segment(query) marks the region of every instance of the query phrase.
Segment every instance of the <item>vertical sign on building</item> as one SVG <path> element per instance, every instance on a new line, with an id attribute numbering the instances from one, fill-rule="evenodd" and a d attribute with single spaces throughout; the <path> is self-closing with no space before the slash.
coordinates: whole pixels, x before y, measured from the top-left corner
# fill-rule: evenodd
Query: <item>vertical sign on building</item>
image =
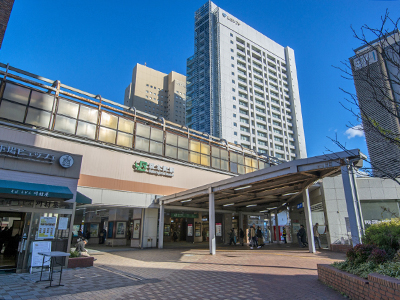
<path id="1" fill-rule="evenodd" d="M 216 223 L 216 236 L 222 236 L 222 224 L 220 223 Z"/>

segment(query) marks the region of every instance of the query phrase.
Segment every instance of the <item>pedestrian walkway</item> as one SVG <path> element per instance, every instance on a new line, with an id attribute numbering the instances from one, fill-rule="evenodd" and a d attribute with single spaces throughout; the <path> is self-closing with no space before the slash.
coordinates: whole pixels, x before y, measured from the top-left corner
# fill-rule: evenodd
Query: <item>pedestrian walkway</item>
<path id="1" fill-rule="evenodd" d="M 74 270 L 69 269 L 64 272 L 62 282 L 65 286 L 45 289 L 49 282 L 36 283 L 39 274 L 18 274 L 0 275 L 0 299 L 121 299 L 275 299 L 344 299 L 341 294 L 317 281 L 317 263 L 331 263 L 345 258 L 343 254 L 326 251 L 310 254 L 306 250 L 281 244 L 252 250 L 245 246 L 219 247 L 215 256 L 209 255 L 208 249 L 162 249 L 130 250 L 107 252 L 96 250 L 92 253 L 97 259 L 94 267 Z"/>

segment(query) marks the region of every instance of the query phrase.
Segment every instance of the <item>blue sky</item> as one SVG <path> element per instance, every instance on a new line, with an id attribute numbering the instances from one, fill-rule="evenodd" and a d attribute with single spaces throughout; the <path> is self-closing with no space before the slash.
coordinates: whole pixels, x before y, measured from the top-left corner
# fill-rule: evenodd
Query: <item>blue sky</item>
<path id="1" fill-rule="evenodd" d="M 117 102 L 123 103 L 124 90 L 131 80 L 132 70 L 136 63 L 146 64 L 152 68 L 167 73 L 173 70 L 185 74 L 187 57 L 193 55 L 194 12 L 206 1 L 121 1 L 92 0 L 82 1 L 68 1 L 16 0 L 14 6 L 0 53 L 0 61 L 28 71 L 66 84 Z M 339 87 L 354 92 L 353 82 L 341 78 L 341 73 L 331 66 L 340 66 L 340 62 L 349 58 L 360 44 L 353 36 L 350 26 L 359 29 L 364 23 L 377 28 L 380 24 L 380 18 L 388 7 L 392 18 L 398 19 L 400 10 L 400 1 L 245 1 L 216 0 L 215 4 L 283 46 L 290 46 L 295 52 L 308 156 L 320 155 L 328 150 L 339 150 L 326 136 L 336 137 L 349 148 L 358 148 L 367 153 L 364 137 L 356 136 L 349 139 L 345 132 L 350 121 L 357 125 L 357 120 L 338 103 L 346 97 Z"/>

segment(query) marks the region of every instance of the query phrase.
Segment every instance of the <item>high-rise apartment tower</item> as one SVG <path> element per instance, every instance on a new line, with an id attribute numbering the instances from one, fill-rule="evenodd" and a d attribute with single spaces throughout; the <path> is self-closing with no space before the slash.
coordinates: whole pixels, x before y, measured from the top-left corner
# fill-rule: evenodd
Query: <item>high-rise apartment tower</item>
<path id="1" fill-rule="evenodd" d="M 367 146 L 374 175 L 379 177 L 389 175 L 395 177 L 400 176 L 400 148 L 398 142 L 394 144 L 393 140 L 400 138 L 400 76 L 400 32 L 396 30 L 359 48 L 355 49 L 355 56 L 350 58 L 358 102 L 362 117 Z M 390 139 L 385 138 L 381 133 L 385 133 Z"/>
<path id="2" fill-rule="evenodd" d="M 181 125 L 185 125 L 186 86 L 186 76 L 180 74 L 172 71 L 168 74 L 163 73 L 142 65 L 138 64 L 133 68 L 132 81 L 125 91 L 124 104 L 130 107 L 134 107 L 139 111 L 159 117 L 162 117 L 170 121 Z"/>
<path id="3" fill-rule="evenodd" d="M 195 54 L 187 60 L 187 92 L 186 123 L 189 128 L 208 133 L 257 152 L 287 160 L 306 157 L 306 149 L 294 51 L 288 47 L 283 47 L 241 21 L 209 1 L 195 12 Z"/>

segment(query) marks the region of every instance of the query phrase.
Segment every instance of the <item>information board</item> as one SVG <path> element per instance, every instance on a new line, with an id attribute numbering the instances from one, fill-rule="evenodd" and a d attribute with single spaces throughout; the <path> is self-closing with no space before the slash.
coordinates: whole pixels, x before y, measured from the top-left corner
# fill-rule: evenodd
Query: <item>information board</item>
<path id="1" fill-rule="evenodd" d="M 36 236 L 40 239 L 53 239 L 54 237 L 57 219 L 57 217 L 40 217 L 40 220 L 38 232 L 38 236 Z"/>
<path id="2" fill-rule="evenodd" d="M 188 228 L 187 235 L 189 236 L 193 236 L 193 224 L 188 224 Z"/>
<path id="3" fill-rule="evenodd" d="M 220 223 L 216 223 L 216 236 L 222 236 L 222 224 Z"/>
<path id="4" fill-rule="evenodd" d="M 35 267 L 41 267 L 43 262 L 43 256 L 38 254 L 40 252 L 50 252 L 51 250 L 51 241 L 33 241 L 32 245 L 31 266 L 30 271 L 32 274 L 32 268 Z M 43 266 L 49 266 L 50 264 L 50 257 L 46 257 Z"/>
<path id="5" fill-rule="evenodd" d="M 60 217 L 59 221 L 58 230 L 66 230 L 68 226 L 68 218 L 66 217 Z"/>

